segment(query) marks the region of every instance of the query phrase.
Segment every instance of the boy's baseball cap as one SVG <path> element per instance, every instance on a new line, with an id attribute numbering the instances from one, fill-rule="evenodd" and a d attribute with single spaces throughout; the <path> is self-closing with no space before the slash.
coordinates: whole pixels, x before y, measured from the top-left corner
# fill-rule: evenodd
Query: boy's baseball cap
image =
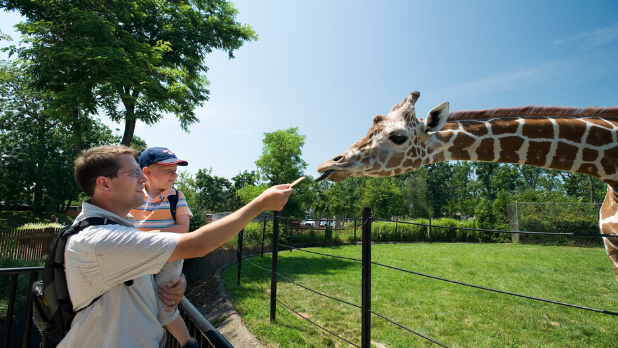
<path id="1" fill-rule="evenodd" d="M 176 164 L 180 166 L 187 166 L 188 162 L 183 160 L 179 160 L 174 153 L 170 150 L 166 148 L 162 147 L 150 147 L 145 150 L 139 157 L 139 164 L 142 169 L 147 166 L 154 163 L 164 165 L 169 165 Z"/>

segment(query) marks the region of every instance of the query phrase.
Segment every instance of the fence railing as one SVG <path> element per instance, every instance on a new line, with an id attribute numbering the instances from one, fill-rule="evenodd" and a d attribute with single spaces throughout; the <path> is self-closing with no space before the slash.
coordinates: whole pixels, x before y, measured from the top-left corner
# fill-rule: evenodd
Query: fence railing
<path id="1" fill-rule="evenodd" d="M 26 261 L 44 260 L 46 255 L 55 236 L 61 231 L 61 227 L 47 227 L 43 229 L 37 228 L 26 229 L 22 228 L 18 229 L 0 231 L 0 255 L 13 260 Z"/>
<path id="2" fill-rule="evenodd" d="M 0 275 L 9 276 L 11 287 L 4 326 L 3 347 L 21 347 L 25 348 L 34 347 L 48 347 L 56 342 L 51 342 L 53 338 L 48 340 L 46 336 L 41 335 L 32 322 L 32 297 L 29 290 L 34 282 L 38 279 L 44 267 L 24 267 L 22 268 L 10 268 L 0 269 Z M 205 348 L 234 348 L 195 307 L 184 297 L 178 307 L 181 315 L 191 335 L 196 338 L 200 347 Z M 27 294 L 18 292 L 19 276 L 29 276 L 26 289 Z M 168 332 L 165 348 L 180 348 L 179 342 Z M 16 315 L 20 306 L 25 306 L 24 317 L 19 320 Z M 26 302 L 18 301 L 18 296 L 26 297 Z M 83 342 L 85 348 L 88 342 Z"/>
<path id="3" fill-rule="evenodd" d="M 275 212 L 273 219 L 272 243 L 273 244 L 271 266 L 270 270 L 257 265 L 242 255 L 243 230 L 238 239 L 238 273 L 237 284 L 239 284 L 242 276 L 257 289 L 270 297 L 270 322 L 276 322 L 276 308 L 277 304 L 281 305 L 305 320 L 326 332 L 355 347 L 364 348 L 371 348 L 371 322 L 374 315 L 432 343 L 444 347 L 448 346 L 430 337 L 405 326 L 391 319 L 385 313 L 378 313 L 372 310 L 371 289 L 371 265 L 383 267 L 410 274 L 469 287 L 542 302 L 618 317 L 618 312 L 588 307 L 500 290 L 461 282 L 399 268 L 384 264 L 373 262 L 371 257 L 372 235 L 372 222 L 377 221 L 385 221 L 397 224 L 413 224 L 427 227 L 428 241 L 431 242 L 431 228 L 438 228 L 453 229 L 486 233 L 534 235 L 549 235 L 596 238 L 604 237 L 609 238 L 618 238 L 618 234 L 609 235 L 582 233 L 568 233 L 513 231 L 494 230 L 469 228 L 454 226 L 441 226 L 401 221 L 395 221 L 371 218 L 371 208 L 363 208 L 363 214 L 361 219 L 362 233 L 362 259 L 357 259 L 321 253 L 279 243 L 280 231 L 280 220 L 289 220 Z M 347 260 L 361 263 L 362 267 L 361 304 L 355 304 L 344 301 L 330 295 L 321 293 L 310 288 L 297 283 L 278 272 L 278 254 L 280 248 L 294 250 Z M 339 302 L 361 309 L 361 336 L 359 345 L 327 329 L 299 313 L 277 297 L 277 278 L 281 278 L 306 290 Z M 241 269 L 242 261 L 247 262 L 251 265 L 271 274 L 271 283 L 270 292 L 253 283 Z M 264 223 L 263 237 L 264 236 L 266 223 Z M 262 244 L 266 243 L 262 236 Z M 282 225 L 287 226 L 287 221 Z"/>

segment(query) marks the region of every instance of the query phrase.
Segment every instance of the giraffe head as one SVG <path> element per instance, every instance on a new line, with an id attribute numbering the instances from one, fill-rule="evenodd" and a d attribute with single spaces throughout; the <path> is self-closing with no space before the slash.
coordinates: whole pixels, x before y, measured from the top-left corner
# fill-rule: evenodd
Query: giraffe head
<path id="1" fill-rule="evenodd" d="M 395 105 L 387 115 L 379 115 L 374 117 L 372 125 L 365 137 L 355 143 L 345 152 L 318 166 L 318 172 L 323 174 L 317 181 L 327 178 L 335 182 L 339 182 L 350 176 L 357 177 L 363 176 L 382 177 L 391 176 L 419 169 L 424 163 L 428 156 L 428 148 L 431 144 L 431 137 L 443 127 L 449 114 L 449 107 L 448 102 L 444 102 L 430 111 L 424 121 L 416 118 L 414 105 L 420 96 L 420 92 L 411 92 L 408 98 Z"/>

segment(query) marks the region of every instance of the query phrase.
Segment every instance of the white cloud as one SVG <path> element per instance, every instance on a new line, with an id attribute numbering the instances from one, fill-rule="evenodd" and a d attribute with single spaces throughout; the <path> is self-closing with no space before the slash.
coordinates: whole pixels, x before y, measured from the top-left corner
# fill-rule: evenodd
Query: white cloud
<path id="1" fill-rule="evenodd" d="M 579 49 L 583 51 L 588 51 L 612 41 L 618 37 L 618 22 L 613 24 L 606 27 L 582 33 L 571 38 L 563 39 L 558 39 L 552 44 L 556 45 L 565 43 L 570 42 L 582 42 Z"/>

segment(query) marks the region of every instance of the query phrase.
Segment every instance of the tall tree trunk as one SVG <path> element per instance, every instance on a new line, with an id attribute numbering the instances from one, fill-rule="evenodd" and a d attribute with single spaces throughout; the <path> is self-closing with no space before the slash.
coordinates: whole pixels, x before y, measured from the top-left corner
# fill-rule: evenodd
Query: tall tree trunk
<path id="1" fill-rule="evenodd" d="M 122 101 L 125 107 L 126 112 L 125 119 L 125 128 L 121 145 L 129 146 L 132 140 L 134 133 L 136 123 L 135 112 L 135 102 L 139 96 L 140 90 L 134 90 L 130 98 L 122 98 Z M 124 93 L 131 94 L 129 89 L 125 87 L 124 89 Z"/>
<path id="2" fill-rule="evenodd" d="M 126 119 L 125 122 L 125 128 L 123 136 L 121 143 L 121 145 L 129 146 L 132 140 L 134 133 L 136 123 L 136 119 Z"/>

